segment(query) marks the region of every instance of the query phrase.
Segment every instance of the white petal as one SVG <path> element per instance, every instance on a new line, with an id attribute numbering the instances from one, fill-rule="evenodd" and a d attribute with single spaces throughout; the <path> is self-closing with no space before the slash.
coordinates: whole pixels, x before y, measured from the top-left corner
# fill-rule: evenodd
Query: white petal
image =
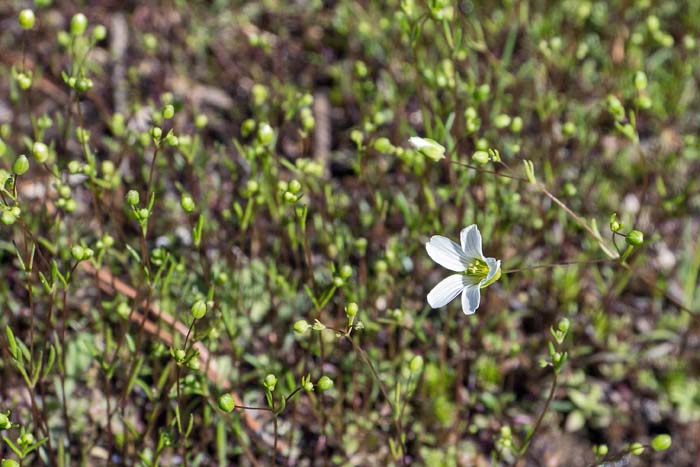
<path id="1" fill-rule="evenodd" d="M 480 287 L 477 285 L 471 285 L 464 288 L 462 294 L 462 299 L 461 297 L 463 311 L 465 315 L 469 315 L 475 313 L 478 308 L 480 304 Z"/>
<path id="2" fill-rule="evenodd" d="M 488 276 L 480 282 L 485 283 L 492 279 L 495 274 L 500 270 L 501 260 L 497 260 L 494 258 L 486 258 L 486 262 L 489 268 Z"/>
<path id="3" fill-rule="evenodd" d="M 479 230 L 476 224 L 472 224 L 461 231 L 460 237 L 462 249 L 468 258 L 484 259 L 482 248 L 482 238 Z"/>
<path id="4" fill-rule="evenodd" d="M 429 256 L 437 263 L 446 268 L 456 272 L 464 272 L 469 263 L 469 259 L 462 250 L 459 245 L 445 237 L 436 235 L 431 237 L 430 241 L 426 245 L 426 249 Z"/>
<path id="5" fill-rule="evenodd" d="M 439 308 L 444 306 L 454 299 L 465 287 L 467 285 L 465 276 L 458 274 L 454 274 L 444 279 L 435 286 L 430 292 L 427 297 L 428 302 L 432 308 Z"/>
<path id="6" fill-rule="evenodd" d="M 429 144 L 424 138 L 414 136 L 409 138 L 409 144 L 418 150 L 422 149 L 430 145 Z"/>

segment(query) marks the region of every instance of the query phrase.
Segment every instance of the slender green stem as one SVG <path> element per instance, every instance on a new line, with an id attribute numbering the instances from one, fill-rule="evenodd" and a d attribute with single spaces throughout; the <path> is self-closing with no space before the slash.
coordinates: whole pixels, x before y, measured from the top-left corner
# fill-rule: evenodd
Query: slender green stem
<path id="1" fill-rule="evenodd" d="M 345 332 L 344 336 L 352 345 L 354 350 L 358 353 L 369 369 L 378 385 L 382 394 L 388 403 L 392 408 L 392 412 L 396 413 L 397 408 L 393 404 L 390 396 L 386 388 L 382 382 L 377 371 L 366 352 Z M 406 450 L 403 438 L 403 429 L 401 423 L 400 417 L 392 416 L 398 441 L 401 447 L 402 459 L 401 464 L 406 465 Z"/>
<path id="2" fill-rule="evenodd" d="M 564 266 L 582 264 L 587 264 L 608 263 L 614 261 L 611 259 L 596 259 L 592 260 L 586 260 L 580 261 L 576 260 L 545 264 L 538 265 L 521 268 L 506 270 L 502 271 L 502 274 L 508 274 L 536 269 L 551 268 L 559 266 Z"/>
<path id="3" fill-rule="evenodd" d="M 552 401 L 558 384 L 558 372 L 554 371 L 552 384 L 545 404 L 534 426 L 527 436 L 523 445 L 516 459 L 516 463 L 525 456 L 534 437 L 535 436 Z"/>
<path id="4" fill-rule="evenodd" d="M 617 453 L 610 455 L 604 456 L 593 463 L 590 464 L 586 467 L 596 467 L 600 466 L 604 464 L 613 463 L 622 459 L 632 453 L 632 448 L 627 448 Z M 645 450 L 650 449 L 654 449 L 649 445 L 641 445 Z"/>
<path id="5" fill-rule="evenodd" d="M 575 213 L 565 204 L 550 192 L 547 189 L 543 184 L 538 184 L 538 188 L 548 197 L 558 205 L 594 238 L 598 243 L 601 249 L 612 259 L 616 259 L 620 256 L 611 251 L 605 244 L 599 233 L 592 229 L 585 220 L 580 217 Z"/>

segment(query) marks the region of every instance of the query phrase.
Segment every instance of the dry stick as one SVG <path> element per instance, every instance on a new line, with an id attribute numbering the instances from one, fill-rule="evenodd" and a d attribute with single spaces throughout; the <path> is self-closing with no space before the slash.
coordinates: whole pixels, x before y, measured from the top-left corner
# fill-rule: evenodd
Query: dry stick
<path id="1" fill-rule="evenodd" d="M 173 335 L 146 317 L 146 313 L 149 312 L 159 317 L 161 321 L 169 325 L 183 337 L 187 335 L 188 327 L 176 318 L 160 309 L 151 303 L 145 313 L 134 310 L 130 317 L 131 321 L 139 324 L 143 323 L 143 330 L 160 338 L 166 345 L 171 346 L 175 343 Z M 231 382 L 227 379 L 222 379 L 215 360 L 211 360 L 209 350 L 200 342 L 196 342 L 191 345 L 198 353 L 198 358 L 203 367 L 209 361 L 205 374 L 209 380 L 223 391 L 228 391 L 233 398 L 236 407 L 247 408 L 238 394 L 232 390 Z M 104 269 L 97 269 L 89 262 L 81 262 L 82 269 L 89 274 L 96 276 L 100 287 L 105 293 L 112 294 L 119 293 L 133 300 L 138 295 L 136 290 L 119 279 L 115 278 L 110 272 Z M 244 411 L 242 417 L 245 424 L 254 434 L 261 435 L 263 427 L 261 422 Z M 290 447 L 281 439 L 278 443 L 277 450 L 280 455 Z"/>

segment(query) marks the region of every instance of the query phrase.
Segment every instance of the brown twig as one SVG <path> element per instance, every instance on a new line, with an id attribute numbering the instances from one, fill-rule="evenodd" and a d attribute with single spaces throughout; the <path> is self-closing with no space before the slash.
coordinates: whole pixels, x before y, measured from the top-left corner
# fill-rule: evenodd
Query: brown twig
<path id="1" fill-rule="evenodd" d="M 192 348 L 198 352 L 198 358 L 202 368 L 206 368 L 205 375 L 210 382 L 223 392 L 228 391 L 237 407 L 245 407 L 241 398 L 232 388 L 232 384 L 228 379 L 222 378 L 215 360 L 210 359 L 210 353 L 204 344 L 200 342 L 192 343 Z M 96 277 L 100 287 L 106 294 L 121 294 L 133 300 L 137 298 L 138 293 L 135 289 L 119 279 L 114 277 L 110 272 L 104 269 L 97 269 L 89 262 L 85 261 L 80 263 L 84 271 Z M 174 345 L 174 336 L 168 330 L 164 329 L 140 311 L 133 310 L 129 320 L 138 324 L 143 323 L 143 329 L 147 332 L 156 336 L 168 346 Z M 174 331 L 183 337 L 187 335 L 189 328 L 181 321 L 160 309 L 152 303 L 148 305 L 147 312 L 159 317 L 161 321 L 172 327 Z M 248 413 L 242 412 L 243 421 L 250 431 L 259 436 L 263 430 L 262 422 Z M 277 444 L 277 451 L 280 455 L 290 448 L 284 441 L 279 440 Z"/>

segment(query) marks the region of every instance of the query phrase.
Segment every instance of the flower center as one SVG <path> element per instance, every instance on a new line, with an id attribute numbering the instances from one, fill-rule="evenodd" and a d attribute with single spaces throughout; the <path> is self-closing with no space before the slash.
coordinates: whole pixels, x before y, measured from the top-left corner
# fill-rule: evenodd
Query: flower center
<path id="1" fill-rule="evenodd" d="M 474 259 L 467 267 L 464 274 L 475 279 L 475 281 L 481 283 L 481 281 L 488 277 L 489 271 L 489 266 L 484 260 L 478 259 Z M 480 285 L 480 288 L 486 288 L 501 278 L 501 271 L 499 268 L 494 275 L 487 281 Z"/>
<path id="2" fill-rule="evenodd" d="M 466 267 L 466 275 L 471 276 L 477 278 L 481 280 L 487 276 L 489 272 L 489 268 L 486 262 L 480 259 L 475 259 Z"/>

